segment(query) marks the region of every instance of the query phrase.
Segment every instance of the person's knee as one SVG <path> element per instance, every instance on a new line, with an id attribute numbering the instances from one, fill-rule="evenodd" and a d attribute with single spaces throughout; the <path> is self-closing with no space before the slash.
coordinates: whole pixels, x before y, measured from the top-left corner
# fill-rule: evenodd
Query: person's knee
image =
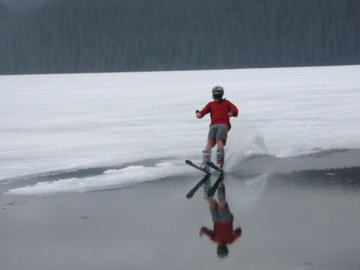
<path id="1" fill-rule="evenodd" d="M 224 148 L 224 144 L 223 139 L 219 138 L 217 139 L 216 140 L 216 144 L 218 148 L 219 150 L 220 148 L 220 150 Z"/>
<path id="2" fill-rule="evenodd" d="M 208 139 L 207 143 L 207 147 L 212 148 L 214 147 L 216 143 L 215 140 L 211 139 Z"/>
<path id="3" fill-rule="evenodd" d="M 226 208 L 226 201 L 224 200 L 219 200 L 219 204 L 218 205 L 220 210 L 222 210 Z"/>
<path id="4" fill-rule="evenodd" d="M 217 207 L 217 203 L 214 199 L 210 197 L 210 198 L 207 199 L 208 204 L 211 209 Z"/>

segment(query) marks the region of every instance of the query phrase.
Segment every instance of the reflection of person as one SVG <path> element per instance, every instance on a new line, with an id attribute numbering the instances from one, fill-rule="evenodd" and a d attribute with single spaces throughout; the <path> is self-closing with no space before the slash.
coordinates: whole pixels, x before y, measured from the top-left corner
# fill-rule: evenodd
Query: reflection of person
<path id="1" fill-rule="evenodd" d="M 208 137 L 207 143 L 203 152 L 203 161 L 202 165 L 207 169 L 207 163 L 211 158 L 211 149 L 217 144 L 217 163 L 221 169 L 224 163 L 224 147 L 226 143 L 227 135 L 231 127 L 230 121 L 230 117 L 237 117 L 238 113 L 237 107 L 227 99 L 223 99 L 224 91 L 223 87 L 217 86 L 212 89 L 212 93 L 214 101 L 210 102 L 200 111 L 196 110 L 196 117 L 200 119 L 206 114 L 210 113 L 211 118 L 211 122 Z"/>
<path id="2" fill-rule="evenodd" d="M 213 231 L 203 226 L 200 231 L 200 236 L 206 235 L 214 242 L 218 243 L 217 250 L 217 255 L 220 257 L 224 257 L 228 256 L 228 249 L 227 245 L 232 243 L 241 236 L 242 231 L 240 227 L 233 230 L 233 222 L 234 218 L 229 208 L 225 195 L 225 187 L 223 183 L 221 183 L 218 189 L 218 198 L 219 202 L 212 198 L 207 199 L 209 207 L 214 224 Z"/>

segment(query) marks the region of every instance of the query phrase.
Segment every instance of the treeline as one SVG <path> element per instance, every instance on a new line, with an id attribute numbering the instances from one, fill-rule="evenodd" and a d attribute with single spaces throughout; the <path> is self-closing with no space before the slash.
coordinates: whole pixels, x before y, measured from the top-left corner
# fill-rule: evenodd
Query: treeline
<path id="1" fill-rule="evenodd" d="M 360 0 L 168 0 L 52 0 L 43 5 L 20 11 L 9 11 L 0 3 L 0 74 L 90 72 L 202 69 L 256 67 L 355 64 L 360 64 Z"/>
<path id="2" fill-rule="evenodd" d="M 38 5 L 46 2 L 50 0 L 0 0 L 0 4 L 3 3 L 9 8 L 12 9 L 20 9 Z"/>

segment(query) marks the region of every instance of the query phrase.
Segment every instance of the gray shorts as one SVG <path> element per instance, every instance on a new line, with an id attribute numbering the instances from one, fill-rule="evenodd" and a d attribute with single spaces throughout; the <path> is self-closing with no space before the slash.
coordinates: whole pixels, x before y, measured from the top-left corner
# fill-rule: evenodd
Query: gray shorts
<path id="1" fill-rule="evenodd" d="M 219 208 L 218 203 L 214 202 L 213 206 L 210 209 L 211 214 L 213 221 L 221 221 L 225 222 L 230 220 L 233 218 L 229 208 L 228 204 L 226 203 L 225 207 L 222 209 Z"/>
<path id="2" fill-rule="evenodd" d="M 227 138 L 227 134 L 229 129 L 227 125 L 225 124 L 213 124 L 215 125 L 211 125 L 209 131 L 208 135 L 208 139 L 214 140 L 218 139 L 222 139 L 224 142 L 225 143 Z"/>

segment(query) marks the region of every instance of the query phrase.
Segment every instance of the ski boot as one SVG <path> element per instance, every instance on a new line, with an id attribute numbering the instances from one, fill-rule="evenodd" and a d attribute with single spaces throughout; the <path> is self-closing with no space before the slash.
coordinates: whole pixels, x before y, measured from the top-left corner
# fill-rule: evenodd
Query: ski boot
<path id="1" fill-rule="evenodd" d="M 203 197 L 206 201 L 208 198 L 208 193 L 211 187 L 211 186 L 210 177 L 209 180 L 208 178 L 204 184 L 204 197 Z"/>
<path id="2" fill-rule="evenodd" d="M 221 200 L 226 200 L 225 187 L 224 183 L 223 182 L 221 183 L 220 184 L 217 191 L 218 191 L 218 198 L 219 202 Z"/>
<path id="3" fill-rule="evenodd" d="M 224 173 L 223 169 L 224 161 L 224 150 L 217 150 L 217 164 L 220 170 L 221 175 L 222 174 Z"/>
<path id="4" fill-rule="evenodd" d="M 211 152 L 209 152 L 205 150 L 202 153 L 202 163 L 200 164 L 201 168 L 202 168 L 209 173 L 210 173 L 209 166 L 207 164 L 211 159 Z"/>

